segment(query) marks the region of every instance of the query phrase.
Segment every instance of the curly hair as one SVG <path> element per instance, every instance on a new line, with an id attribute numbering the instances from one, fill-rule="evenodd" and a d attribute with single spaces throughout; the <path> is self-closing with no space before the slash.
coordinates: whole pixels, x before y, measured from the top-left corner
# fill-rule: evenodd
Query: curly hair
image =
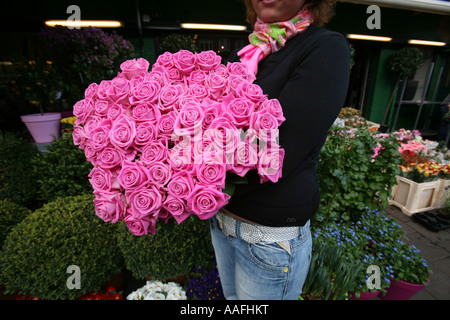
<path id="1" fill-rule="evenodd" d="M 329 22 L 329 21 L 333 16 L 335 12 L 335 6 L 336 0 L 305 0 L 304 6 L 309 7 L 312 17 L 314 25 L 322 26 Z M 252 0 L 243 0 L 246 7 L 247 21 L 253 26 L 257 19 L 256 12 L 255 12 L 252 4 Z"/>

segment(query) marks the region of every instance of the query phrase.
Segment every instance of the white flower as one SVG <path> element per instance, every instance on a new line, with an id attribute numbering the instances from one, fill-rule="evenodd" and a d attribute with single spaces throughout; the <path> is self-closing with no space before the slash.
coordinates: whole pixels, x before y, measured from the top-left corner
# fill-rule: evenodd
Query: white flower
<path id="1" fill-rule="evenodd" d="M 147 281 L 147 283 L 142 287 L 131 293 L 127 296 L 127 300 L 187 300 L 186 294 L 182 287 L 176 283 L 172 282 L 167 283 L 163 283 L 160 281 Z"/>

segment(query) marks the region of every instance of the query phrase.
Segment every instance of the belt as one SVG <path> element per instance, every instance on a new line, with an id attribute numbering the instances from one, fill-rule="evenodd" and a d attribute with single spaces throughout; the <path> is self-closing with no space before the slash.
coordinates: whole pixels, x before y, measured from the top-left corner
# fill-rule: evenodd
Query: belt
<path id="1" fill-rule="evenodd" d="M 219 210 L 215 217 L 217 224 L 222 232 L 227 235 L 234 237 L 238 237 L 248 243 L 254 244 L 260 242 L 276 242 L 287 241 L 297 237 L 301 234 L 301 227 L 296 226 L 294 227 L 273 227 L 257 225 L 236 219 L 220 210 Z"/>

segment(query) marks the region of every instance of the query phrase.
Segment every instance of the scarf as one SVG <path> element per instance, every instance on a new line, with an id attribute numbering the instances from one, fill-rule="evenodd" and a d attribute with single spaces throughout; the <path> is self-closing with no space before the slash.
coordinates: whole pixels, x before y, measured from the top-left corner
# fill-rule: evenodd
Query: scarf
<path id="1" fill-rule="evenodd" d="M 289 20 L 281 22 L 265 23 L 260 19 L 258 18 L 254 26 L 254 31 L 249 36 L 249 40 L 250 44 L 246 46 L 237 53 L 241 58 L 241 62 L 246 65 L 250 72 L 256 75 L 258 71 L 258 63 L 270 54 L 279 50 L 285 46 L 286 41 L 307 29 L 307 28 L 311 23 L 311 17 L 308 9 L 302 8 L 295 16 Z"/>

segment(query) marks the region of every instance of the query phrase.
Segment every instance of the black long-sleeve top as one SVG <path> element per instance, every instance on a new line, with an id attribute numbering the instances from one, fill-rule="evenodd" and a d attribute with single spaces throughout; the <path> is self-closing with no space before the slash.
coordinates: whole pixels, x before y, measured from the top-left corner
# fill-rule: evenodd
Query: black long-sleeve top
<path id="1" fill-rule="evenodd" d="M 225 208 L 235 215 L 262 225 L 271 226 L 293 226 L 304 225 L 316 212 L 320 201 L 318 180 L 316 170 L 319 153 L 325 141 L 329 128 L 337 117 L 344 103 L 347 93 L 350 69 L 350 53 L 348 41 L 340 34 L 318 26 L 312 25 L 302 33 L 287 41 L 285 47 L 259 62 L 255 83 L 261 87 L 269 99 L 277 98 L 281 104 L 286 121 L 279 127 L 279 144 L 285 151 L 282 176 L 277 183 L 267 182 L 261 184 L 256 169 L 247 172 L 248 184 L 237 185 L 234 194 Z M 230 62 L 240 61 L 235 52 L 229 57 Z"/>

